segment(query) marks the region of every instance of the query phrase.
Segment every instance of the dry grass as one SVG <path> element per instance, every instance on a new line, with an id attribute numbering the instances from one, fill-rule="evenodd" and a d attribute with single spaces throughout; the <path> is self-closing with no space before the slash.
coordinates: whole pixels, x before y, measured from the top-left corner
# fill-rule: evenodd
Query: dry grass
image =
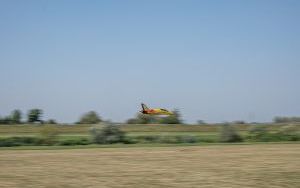
<path id="1" fill-rule="evenodd" d="M 146 124 L 135 125 L 125 124 L 120 126 L 122 130 L 129 133 L 149 132 L 153 133 L 154 132 L 162 133 L 160 132 L 203 132 L 201 133 L 208 132 L 218 132 L 221 125 L 166 125 Z M 25 134 L 34 135 L 39 134 L 42 129 L 43 129 L 44 125 L 0 125 L 0 136 L 10 135 L 8 136 L 17 135 L 27 135 Z M 60 134 L 76 134 L 85 135 L 89 134 L 89 131 L 92 125 L 50 125 L 57 128 Z M 300 123 L 294 123 L 292 124 L 265 124 L 260 126 L 266 126 L 270 131 L 274 131 L 278 130 L 283 127 L 289 125 L 294 125 L 300 131 Z M 254 125 L 248 124 L 237 124 L 233 126 L 239 131 L 247 131 Z"/>
<path id="2" fill-rule="evenodd" d="M 30 188 L 43 187 L 62 187 L 66 188 L 71 187 L 113 187 L 117 188 L 130 187 L 134 187 L 138 188 L 145 187 L 177 187 L 175 188 L 192 187 L 233 187 L 259 187 L 264 188 L 268 187 L 289 188 L 295 188 L 300 186 L 300 144 L 262 144 L 260 145 L 237 145 L 170 147 L 128 148 L 84 149 L 62 150 L 0 150 L 0 185 L 2 188 L 11 187 L 26 187 Z"/>

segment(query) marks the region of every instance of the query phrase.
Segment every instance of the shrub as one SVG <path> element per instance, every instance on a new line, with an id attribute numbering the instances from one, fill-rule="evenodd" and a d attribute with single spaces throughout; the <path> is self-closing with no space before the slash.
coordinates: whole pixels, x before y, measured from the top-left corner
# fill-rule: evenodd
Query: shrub
<path id="1" fill-rule="evenodd" d="M 16 146 L 20 146 L 21 144 L 14 139 L 12 138 L 1 138 L 0 141 L 0 147 L 9 147 Z"/>
<path id="2" fill-rule="evenodd" d="M 122 143 L 126 142 L 125 135 L 125 133 L 119 129 L 120 128 L 115 125 L 107 125 L 102 128 L 94 127 L 90 130 L 90 134 L 91 132 L 93 142 L 99 144 L 109 144 L 118 143 Z"/>
<path id="3" fill-rule="evenodd" d="M 300 139 L 300 133 L 296 126 L 294 125 L 287 125 L 289 126 L 284 126 L 280 128 L 280 130 L 276 133 L 278 137 L 280 137 L 282 141 L 299 141 Z"/>
<path id="4" fill-rule="evenodd" d="M 279 141 L 296 141 L 300 140 L 300 135 L 298 131 L 296 126 L 287 126 L 281 127 L 279 131 L 273 133 L 268 131 L 266 127 L 260 126 L 256 126 L 251 128 L 248 135 L 248 139 L 252 141 L 267 142 L 274 141 L 272 142 Z"/>
<path id="5" fill-rule="evenodd" d="M 146 135 L 144 136 L 139 136 L 135 137 L 136 141 L 142 143 L 194 143 L 199 142 L 199 139 L 195 136 L 186 135 L 180 136 L 170 136 L 152 135 Z"/>
<path id="6" fill-rule="evenodd" d="M 270 134 L 266 128 L 267 127 L 261 126 L 253 126 L 255 127 L 251 127 L 248 134 L 248 139 L 252 141 L 270 141 L 272 136 Z"/>
<path id="7" fill-rule="evenodd" d="M 238 134 L 234 128 L 234 127 L 231 126 L 226 124 L 227 125 L 223 125 L 220 133 L 220 141 L 223 142 L 239 142 L 243 141 L 242 137 Z"/>
<path id="8" fill-rule="evenodd" d="M 79 145 L 87 145 L 92 143 L 87 139 L 85 138 L 81 138 L 79 139 L 73 139 L 73 140 L 71 139 L 67 140 L 63 140 L 58 143 L 58 145 L 66 146 Z"/>
<path id="9" fill-rule="evenodd" d="M 65 140 L 53 142 L 54 141 L 50 142 L 47 139 L 39 137 L 10 137 L 6 138 L 1 138 L 0 141 L 0 147 L 4 147 L 23 146 L 35 146 L 48 145 L 52 145 L 54 144 L 66 146 L 75 145 L 87 145 L 92 143 L 88 140 L 89 139 L 84 138 L 69 140 Z"/>
<path id="10" fill-rule="evenodd" d="M 25 146 L 40 145 L 44 142 L 43 141 L 41 138 L 33 137 L 10 137 L 6 138 L 1 138 L 0 141 L 0 147 L 6 147 L 21 146 Z"/>

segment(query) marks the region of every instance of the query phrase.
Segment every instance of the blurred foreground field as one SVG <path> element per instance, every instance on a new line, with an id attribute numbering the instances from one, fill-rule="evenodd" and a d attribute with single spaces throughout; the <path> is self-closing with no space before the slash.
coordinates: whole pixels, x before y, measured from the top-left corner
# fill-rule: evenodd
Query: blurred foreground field
<path id="1" fill-rule="evenodd" d="M 134 187 L 138 188 L 143 187 L 172 187 L 176 188 L 189 187 L 230 187 L 234 188 L 247 187 L 267 188 L 265 187 L 280 188 L 295 188 L 300 186 L 300 144 L 294 144 L 270 144 L 236 145 L 193 146 L 185 147 L 158 147 L 114 148 L 77 149 L 63 150 L 0 150 L 0 184 L 2 188 L 15 187 L 29 188 L 36 187 L 73 187 L 77 188 L 88 187 L 112 187 L 116 188 L 120 187 Z"/>

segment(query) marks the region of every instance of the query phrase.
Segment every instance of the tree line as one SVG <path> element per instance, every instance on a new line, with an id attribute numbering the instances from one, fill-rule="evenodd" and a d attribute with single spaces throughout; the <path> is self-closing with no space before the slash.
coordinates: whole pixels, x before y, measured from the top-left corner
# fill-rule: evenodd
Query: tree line
<path id="1" fill-rule="evenodd" d="M 43 109 L 34 108 L 27 111 L 23 122 L 23 113 L 17 109 L 12 111 L 8 116 L 0 117 L 0 124 L 4 125 L 11 124 L 21 124 L 26 123 L 33 124 L 31 123 L 48 124 L 57 124 L 57 121 L 54 119 L 42 120 L 43 113 Z M 184 123 L 181 117 L 181 114 L 179 110 L 173 110 L 174 115 L 163 117 L 147 115 L 139 113 L 134 117 L 127 120 L 125 123 L 130 124 L 182 124 Z M 97 124 L 104 121 L 101 117 L 97 112 L 93 111 L 88 112 L 83 114 L 75 124 Z M 273 119 L 273 123 L 300 123 L 300 117 L 284 117 L 278 116 Z M 245 121 L 235 121 L 234 124 L 245 124 Z M 199 120 L 196 124 L 207 124 L 203 120 Z"/>
<path id="2" fill-rule="evenodd" d="M 57 124 L 57 121 L 55 119 L 43 120 L 42 118 L 43 114 L 43 110 L 35 108 L 36 109 L 30 109 L 25 116 L 24 121 L 23 120 L 23 114 L 20 109 L 19 111 L 18 109 L 12 111 L 8 116 L 2 117 L 0 115 L 0 124 L 4 125 L 11 124 L 21 124 L 26 123 L 33 124 L 31 123 L 48 124 Z M 174 115 L 165 117 L 158 117 L 147 115 L 142 114 L 138 114 L 133 118 L 127 120 L 126 123 L 131 124 L 179 124 L 183 123 L 179 110 L 175 110 L 173 111 Z M 97 124 L 104 121 L 103 120 L 102 118 L 97 112 L 93 111 L 89 111 L 89 112 L 83 114 L 75 124 Z"/>
<path id="3" fill-rule="evenodd" d="M 11 112 L 10 115 L 4 117 L 0 117 L 0 124 L 21 124 L 26 122 L 24 122 L 22 120 L 22 114 L 21 110 L 16 109 Z M 32 109 L 28 111 L 27 116 L 26 123 L 35 123 L 36 122 L 43 123 L 43 121 L 41 119 L 43 112 L 41 109 Z M 48 121 L 52 121 L 54 120 L 50 120 Z M 54 121 L 53 123 L 55 123 Z"/>

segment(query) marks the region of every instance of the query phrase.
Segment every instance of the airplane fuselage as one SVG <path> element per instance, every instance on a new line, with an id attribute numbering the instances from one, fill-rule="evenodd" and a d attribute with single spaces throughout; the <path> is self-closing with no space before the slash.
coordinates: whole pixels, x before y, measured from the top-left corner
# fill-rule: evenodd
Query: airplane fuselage
<path id="1" fill-rule="evenodd" d="M 151 115 L 173 115 L 173 113 L 169 111 L 164 109 L 157 108 L 155 109 L 149 109 L 141 111 L 141 113 Z"/>

